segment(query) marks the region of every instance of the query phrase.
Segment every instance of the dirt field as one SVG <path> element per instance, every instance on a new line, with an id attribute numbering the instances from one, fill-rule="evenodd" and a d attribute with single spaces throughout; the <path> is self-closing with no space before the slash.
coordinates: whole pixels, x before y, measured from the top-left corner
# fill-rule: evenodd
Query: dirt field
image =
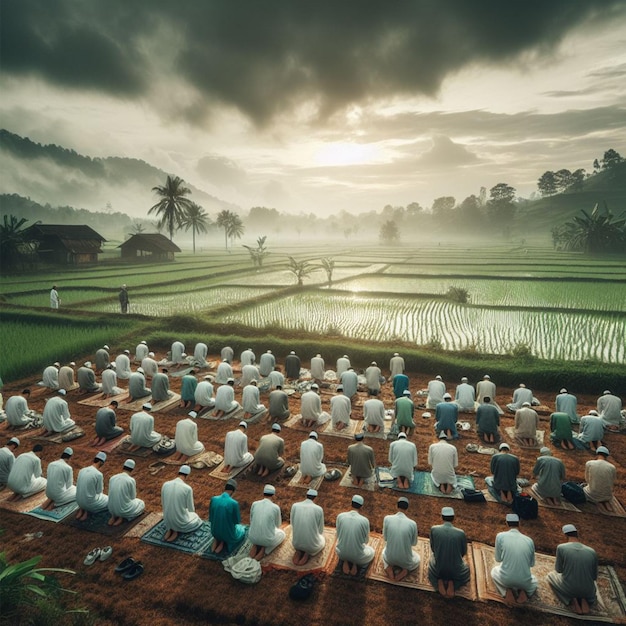
<path id="1" fill-rule="evenodd" d="M 42 566 L 71 568 L 79 574 L 66 583 L 79 593 L 79 603 L 98 613 L 103 625 L 261 624 L 430 624 L 441 623 L 488 626 L 516 620 L 528 624 L 570 624 L 573 620 L 518 607 L 511 609 L 496 603 L 471 602 L 460 598 L 445 600 L 436 594 L 406 589 L 369 580 L 362 582 L 322 575 L 311 599 L 301 604 L 288 599 L 288 589 L 297 579 L 296 572 L 267 572 L 256 586 L 247 586 L 232 579 L 217 562 L 191 557 L 181 552 L 150 546 L 134 538 L 115 539 L 0 510 L 0 528 L 6 529 L 1 542 L 10 562 L 43 554 Z M 594 514 L 592 505 L 583 505 L 583 513 L 569 513 L 541 507 L 538 519 L 522 523 L 522 531 L 532 536 L 538 552 L 553 553 L 563 538 L 560 527 L 566 522 L 576 523 L 582 540 L 598 552 L 601 564 L 613 564 L 623 584 L 626 579 L 626 552 L 622 544 L 626 531 L 626 519 Z M 470 505 L 459 500 L 410 495 L 409 515 L 417 521 L 420 536 L 428 537 L 429 527 L 440 522 L 441 506 L 453 505 L 456 512 L 455 524 L 465 530 L 468 540 L 494 544 L 496 534 L 505 528 L 506 506 L 491 503 Z M 75 471 L 89 464 L 97 449 L 90 447 L 96 408 L 77 404 L 81 397 L 77 390 L 67 394 L 71 415 L 88 435 L 71 443 L 75 453 L 72 462 Z M 138 497 L 145 499 L 147 511 L 160 511 L 160 485 L 176 476 L 177 467 L 169 465 L 153 477 L 147 467 L 157 458 L 135 458 Z M 369 518 L 372 531 L 382 532 L 383 516 L 395 512 L 399 492 L 387 489 L 363 493 L 366 501 L 361 512 Z M 337 514 L 348 509 L 354 490 L 340 487 L 338 482 L 324 482 L 316 502 L 324 508 L 326 525 L 334 526 Z M 472 431 L 454 443 L 459 450 L 458 474 L 477 473 L 476 487 L 484 488 L 483 477 L 489 475 L 490 456 L 466 452 L 465 445 L 478 440 Z M 188 483 L 194 488 L 196 510 L 206 518 L 210 498 L 222 492 L 223 482 L 209 475 L 209 470 L 193 470 Z M 626 434 L 607 434 L 605 441 L 612 453 L 609 460 L 617 467 L 617 497 L 626 505 Z M 207 449 L 222 453 L 225 433 L 236 426 L 235 420 L 218 421 L 198 420 L 199 437 Z M 433 419 L 421 419 L 422 410 L 416 412 L 417 428 L 412 440 L 418 445 L 419 470 L 427 470 L 427 448 L 434 440 Z M 264 480 L 241 478 L 235 497 L 239 501 L 244 522 L 248 522 L 251 502 L 261 497 Z M 352 440 L 321 435 L 327 465 L 345 470 L 346 451 Z M 277 489 L 275 500 L 281 507 L 284 521 L 288 521 L 291 504 L 305 495 L 303 490 L 286 486 L 290 479 L 281 473 L 273 482 Z M 585 462 L 593 457 L 589 451 L 555 452 L 566 464 L 568 480 L 583 481 Z M 124 582 L 112 569 L 129 554 L 145 563 L 145 574 L 133 582 Z M 177 420 L 186 415 L 186 410 L 175 408 L 168 413 L 155 413 L 155 430 L 173 437 Z M 300 444 L 306 433 L 283 427 L 287 465 L 297 463 Z M 115 552 L 110 560 L 87 568 L 82 561 L 91 548 L 112 544 Z M 513 447 L 512 452 L 521 457 L 522 477 L 530 479 L 537 452 Z M 114 450 L 103 468 L 106 486 L 111 475 L 119 472 L 126 457 Z M 389 442 L 369 437 L 379 465 L 386 465 Z M 423 373 L 408 372 L 414 396 L 437 372 Z M 45 443 L 43 466 L 58 458 L 66 444 Z M 4 385 L 4 399 L 39 380 L 36 373 L 30 379 Z M 249 425 L 248 433 L 250 450 L 270 427 L 265 423 Z M 553 408 L 557 390 L 533 389 L 541 403 Z M 578 396 L 579 415 L 595 407 L 596 397 Z M 498 387 L 497 401 L 502 407 L 511 399 L 512 389 Z M 118 424 L 127 429 L 131 412 L 118 411 Z M 45 395 L 30 400 L 29 407 L 43 411 Z M 382 398 L 390 408 L 393 400 L 391 385 L 386 384 Z M 33 442 L 23 437 L 19 452 L 29 451 Z M 299 412 L 299 398 L 290 397 L 292 414 Z M 25 534 L 43 531 L 40 539 L 24 541 Z M 505 414 L 500 428 L 513 425 L 513 417 Z M 180 378 L 171 377 L 171 389 L 179 392 Z M 549 417 L 542 418 L 548 442 Z M 450 392 L 458 381 L 446 381 Z M 0 425 L 3 442 L 8 432 Z M 329 411 L 327 394 L 323 407 Z M 360 407 L 352 417 L 360 417 Z"/>

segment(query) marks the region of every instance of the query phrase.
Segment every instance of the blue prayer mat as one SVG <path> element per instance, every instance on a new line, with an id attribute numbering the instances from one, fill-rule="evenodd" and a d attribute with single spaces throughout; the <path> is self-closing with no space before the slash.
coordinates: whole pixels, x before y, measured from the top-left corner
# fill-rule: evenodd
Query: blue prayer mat
<path id="1" fill-rule="evenodd" d="M 71 514 L 76 512 L 78 509 L 78 504 L 74 501 L 63 505 L 56 507 L 51 510 L 44 510 L 40 507 L 37 507 L 25 513 L 26 514 L 41 519 L 57 523 L 61 521 Z"/>
<path id="2" fill-rule="evenodd" d="M 397 487 L 396 479 L 392 478 L 390 472 L 390 468 L 380 467 L 376 467 L 376 474 L 378 485 L 382 488 L 389 488 L 403 492 L 437 497 L 445 497 L 459 499 L 463 498 L 461 491 L 462 488 L 475 488 L 474 479 L 470 476 L 461 476 L 457 475 L 457 488 L 449 494 L 442 494 L 434 484 L 431 477 L 430 472 L 414 471 L 413 480 L 410 485 L 409 489 L 401 489 Z"/>
<path id="3" fill-rule="evenodd" d="M 63 523 L 73 527 L 114 537 L 118 537 L 123 535 L 139 522 L 146 514 L 145 512 L 131 520 L 125 521 L 121 524 L 117 526 L 109 526 L 108 521 L 112 517 L 108 509 L 97 513 L 90 513 L 86 521 L 77 521 L 74 516 L 67 516 Z"/>

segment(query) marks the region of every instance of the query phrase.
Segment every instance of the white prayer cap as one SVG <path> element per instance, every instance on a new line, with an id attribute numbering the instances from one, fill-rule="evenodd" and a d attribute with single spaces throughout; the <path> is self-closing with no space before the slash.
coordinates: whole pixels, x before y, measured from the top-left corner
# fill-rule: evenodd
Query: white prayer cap
<path id="1" fill-rule="evenodd" d="M 451 507 L 443 507 L 441 511 L 441 515 L 447 517 L 454 517 L 455 513 L 453 508 Z"/>
<path id="2" fill-rule="evenodd" d="M 486 373 L 483 377 L 483 379 L 488 380 L 490 379 L 490 376 L 487 374 Z"/>
<path id="3" fill-rule="evenodd" d="M 348 355 L 344 354 L 342 358 L 349 358 Z"/>
<path id="4" fill-rule="evenodd" d="M 577 532 L 577 528 L 572 524 L 567 524 L 562 527 L 562 531 L 565 535 L 566 534 Z"/>
<path id="5" fill-rule="evenodd" d="M 90 361 L 86 361 L 84 364 L 84 366 L 90 368 L 92 366 L 92 362 Z"/>
<path id="6" fill-rule="evenodd" d="M 452 398 L 450 394 L 449 393 L 445 393 L 443 396 L 444 399 L 450 399 Z"/>
<path id="7" fill-rule="evenodd" d="M 274 423 L 272 426 L 272 431 L 279 432 L 282 430 L 280 424 Z"/>
<path id="8" fill-rule="evenodd" d="M 440 375 L 436 375 L 435 379 L 438 380 L 442 380 L 442 377 Z"/>
<path id="9" fill-rule="evenodd" d="M 446 432 L 442 430 L 439 435 L 439 439 L 446 439 L 448 438 Z"/>
<path id="10" fill-rule="evenodd" d="M 309 438 L 313 438 L 317 440 L 318 439 L 318 435 L 317 432 L 313 431 L 312 430 L 309 434 Z"/>
<path id="11" fill-rule="evenodd" d="M 525 388 L 527 386 L 523 383 L 520 383 L 519 387 L 521 388 Z"/>
<path id="12" fill-rule="evenodd" d="M 205 381 L 206 380 L 210 380 L 212 377 L 211 375 L 207 375 L 203 377 Z"/>
<path id="13" fill-rule="evenodd" d="M 252 379 L 250 382 L 250 384 L 254 384 L 255 385 L 257 384 L 257 380 L 256 379 Z"/>
<path id="14" fill-rule="evenodd" d="M 66 395 L 66 393 L 67 393 L 65 389 L 59 389 L 58 392 L 60 395 Z"/>
<path id="15" fill-rule="evenodd" d="M 272 354 L 272 351 L 271 350 L 267 350 L 268 355 L 269 354 Z"/>
<path id="16" fill-rule="evenodd" d="M 462 383 L 466 383 L 468 382 L 468 378 L 466 377 L 462 377 L 461 380 Z"/>
<path id="17" fill-rule="evenodd" d="M 191 470 L 190 466 L 188 465 L 182 465 L 179 470 L 179 474 L 188 475 L 190 474 Z"/>
<path id="18" fill-rule="evenodd" d="M 432 416 L 430 412 L 424 412 L 422 415 L 423 418 L 428 419 L 426 418 L 431 418 Z"/>
<path id="19" fill-rule="evenodd" d="M 14 444 L 18 446 L 20 445 L 20 441 L 17 437 L 13 437 L 11 438 L 10 438 L 8 443 L 10 444 Z"/>
<path id="20" fill-rule="evenodd" d="M 310 488 L 312 489 L 308 489 L 306 494 L 308 498 L 309 497 L 317 497 L 318 493 L 317 490 Z"/>
<path id="21" fill-rule="evenodd" d="M 406 504 L 407 506 L 409 505 L 409 501 L 408 498 L 407 498 L 403 496 L 403 497 L 398 498 L 397 504 Z"/>
<path id="22" fill-rule="evenodd" d="M 151 403 L 147 402 L 142 405 L 142 409 L 149 411 L 152 410 L 152 406 Z"/>
<path id="23" fill-rule="evenodd" d="M 135 461 L 132 459 L 126 459 L 123 465 L 124 470 L 125 469 L 129 469 L 131 470 L 135 468 Z"/>
<path id="24" fill-rule="evenodd" d="M 376 366 L 377 365 L 376 361 L 372 361 L 371 364 L 372 366 Z"/>
<path id="25" fill-rule="evenodd" d="M 60 363 L 58 362 L 56 362 L 52 364 L 54 365 L 54 366 L 58 368 L 60 367 Z"/>
<path id="26" fill-rule="evenodd" d="M 598 412 L 595 410 L 590 410 L 589 413 L 589 415 L 598 416 Z"/>
<path id="27" fill-rule="evenodd" d="M 352 497 L 352 503 L 354 504 L 358 504 L 359 506 L 363 506 L 364 504 L 364 500 L 363 496 L 357 494 Z"/>
<path id="28" fill-rule="evenodd" d="M 552 452 L 551 453 L 551 449 L 545 446 L 540 449 L 540 455 L 545 456 L 551 456 Z"/>
<path id="29" fill-rule="evenodd" d="M 507 523 L 512 523 L 519 522 L 519 517 L 517 514 L 513 513 L 508 513 L 505 518 Z"/>
<path id="30" fill-rule="evenodd" d="M 247 422 L 246 422 L 242 420 L 242 421 L 239 422 L 239 427 L 243 427 L 247 429 L 248 425 Z"/>
<path id="31" fill-rule="evenodd" d="M 95 459 L 99 460 L 100 461 L 105 462 L 107 458 L 107 456 L 105 452 L 100 451 L 95 455 Z"/>
<path id="32" fill-rule="evenodd" d="M 504 442 L 502 442 L 499 446 L 499 450 L 508 449 L 506 450 L 510 449 L 510 447 L 508 443 Z"/>
<path id="33" fill-rule="evenodd" d="M 292 350 L 290 353 L 290 355 L 295 355 L 295 351 Z"/>
<path id="34" fill-rule="evenodd" d="M 524 402 L 522 405 L 522 407 L 530 407 L 531 405 L 531 403 L 529 402 Z"/>
<path id="35" fill-rule="evenodd" d="M 109 350 L 109 346 L 106 344 L 102 347 L 106 350 Z"/>
<path id="36" fill-rule="evenodd" d="M 562 388 L 559 393 L 567 393 L 567 389 L 566 388 Z"/>
<path id="37" fill-rule="evenodd" d="M 411 396 L 411 394 L 410 390 L 406 389 L 403 391 L 403 395 L 407 396 Z"/>
<path id="38" fill-rule="evenodd" d="M 338 390 L 336 391 L 343 391 L 343 385 L 338 385 L 336 389 Z"/>
<path id="39" fill-rule="evenodd" d="M 233 491 L 237 489 L 237 481 L 233 478 L 231 478 L 226 482 L 225 489 Z"/>
<path id="40" fill-rule="evenodd" d="M 402 438 L 405 439 L 407 438 L 407 436 L 405 432 L 400 432 L 398 435 L 398 439 Z"/>
<path id="41" fill-rule="evenodd" d="M 190 417 L 195 418 L 197 417 L 197 412 L 195 411 L 190 411 L 188 414 Z"/>
<path id="42" fill-rule="evenodd" d="M 395 357 L 395 356 L 399 356 L 399 354 L 400 353 L 396 352 L 392 355 Z"/>
<path id="43" fill-rule="evenodd" d="M 603 393 L 603 395 L 606 395 L 611 394 L 611 391 L 609 390 L 605 390 Z"/>
<path id="44" fill-rule="evenodd" d="M 232 378 L 228 378 L 227 381 L 227 383 L 232 383 L 230 382 L 234 383 L 234 378 L 230 377 Z"/>
<path id="45" fill-rule="evenodd" d="M 63 454 L 65 454 L 69 456 L 72 456 L 73 454 L 73 449 L 70 447 L 66 447 L 63 452 Z"/>
<path id="46" fill-rule="evenodd" d="M 608 448 L 604 446 L 599 446 L 596 451 L 596 454 L 603 454 L 607 456 L 610 454 Z"/>
<path id="47" fill-rule="evenodd" d="M 124 285 L 123 283 L 122 288 L 126 288 L 127 287 L 125 283 Z"/>
<path id="48" fill-rule="evenodd" d="M 311 386 L 311 389 L 319 389 L 319 386 L 315 383 L 314 382 Z"/>
<path id="49" fill-rule="evenodd" d="M 130 354 L 130 351 L 127 349 L 125 349 L 124 352 L 126 354 Z"/>
<path id="50" fill-rule="evenodd" d="M 143 340 L 139 343 L 146 345 L 147 345 L 147 342 L 144 340 Z"/>
<path id="51" fill-rule="evenodd" d="M 138 367 L 140 368 L 137 368 L 137 372 L 143 374 L 144 374 L 144 369 L 142 367 Z"/>
<path id="52" fill-rule="evenodd" d="M 155 356 L 155 353 L 151 351 L 148 354 L 148 356 L 152 358 L 153 357 Z"/>
<path id="53" fill-rule="evenodd" d="M 73 367 L 77 364 L 73 361 L 68 364 Z"/>
<path id="54" fill-rule="evenodd" d="M 181 355 L 181 357 L 186 357 L 187 355 L 187 354 L 183 352 Z"/>
<path id="55" fill-rule="evenodd" d="M 275 495 L 276 490 L 274 486 L 269 484 L 264 486 L 263 493 L 265 495 Z"/>

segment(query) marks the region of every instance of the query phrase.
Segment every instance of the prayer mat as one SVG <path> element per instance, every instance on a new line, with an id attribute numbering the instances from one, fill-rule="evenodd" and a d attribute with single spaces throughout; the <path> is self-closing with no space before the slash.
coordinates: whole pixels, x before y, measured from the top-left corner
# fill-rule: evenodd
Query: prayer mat
<path id="1" fill-rule="evenodd" d="M 522 445 L 519 438 L 515 436 L 515 427 L 506 427 L 505 431 L 508 437 L 511 442 L 517 444 L 520 448 L 525 449 L 540 449 L 544 444 L 544 430 L 537 430 L 536 435 L 537 445 L 532 446 L 528 446 Z"/>
<path id="2" fill-rule="evenodd" d="M 95 446 L 92 441 L 90 444 L 91 447 L 100 451 L 106 452 L 108 454 L 116 448 L 122 443 L 126 436 L 122 432 L 118 437 L 108 440 L 103 444 L 99 446 Z"/>
<path id="3" fill-rule="evenodd" d="M 261 422 L 263 418 L 264 418 L 268 415 L 268 411 L 267 409 L 263 409 L 263 410 L 259 412 L 254 414 L 249 418 L 243 418 L 246 423 L 249 424 L 255 424 Z"/>
<path id="4" fill-rule="evenodd" d="M 313 430 L 320 431 L 325 425 L 319 423 L 312 427 L 303 426 L 301 414 L 296 414 L 291 416 L 288 420 L 283 423 L 283 427 L 285 427 L 309 433 Z"/>
<path id="5" fill-rule="evenodd" d="M 342 487 L 344 487 L 356 489 L 360 489 L 373 492 L 376 491 L 376 483 L 375 476 L 373 476 L 368 480 L 364 482 L 361 486 L 357 486 L 352 484 L 352 476 L 350 470 L 347 470 L 341 480 L 339 484 Z"/>
<path id="6" fill-rule="evenodd" d="M 288 486 L 301 488 L 308 489 L 314 489 L 318 490 L 321 486 L 324 480 L 324 475 L 314 478 L 312 478 L 311 482 L 307 484 L 302 481 L 302 473 L 298 467 L 298 470 L 291 480 L 288 484 Z"/>
<path id="7" fill-rule="evenodd" d="M 178 405 L 181 399 L 181 395 L 170 391 L 171 395 L 170 398 L 156 403 L 152 404 L 152 413 L 161 411 L 167 412 Z"/>
<path id="8" fill-rule="evenodd" d="M 349 423 L 344 429 L 340 430 L 336 430 L 334 429 L 331 421 L 328 422 L 323 430 L 320 430 L 320 434 L 351 439 L 354 439 L 354 433 L 359 432 L 362 422 L 352 419 L 351 418 Z"/>
<path id="9" fill-rule="evenodd" d="M 81 427 L 76 425 L 70 429 L 59 433 L 53 433 L 52 435 L 46 436 L 42 434 L 34 434 L 27 437 L 27 438 L 45 442 L 62 443 L 68 443 L 85 435 L 84 431 Z M 69 439 L 70 435 L 72 439 Z M 68 437 L 68 439 L 64 438 Z"/>
<path id="10" fill-rule="evenodd" d="M 140 521 L 124 534 L 124 537 L 135 538 L 140 538 L 162 520 L 163 516 L 162 512 L 151 512 L 144 516 Z"/>
<path id="11" fill-rule="evenodd" d="M 589 511 L 595 513 L 608 516 L 621 517 L 623 518 L 626 517 L 626 511 L 624 508 L 614 495 L 610 503 L 612 510 L 610 513 L 600 508 L 596 505 L 594 503 L 588 502 L 590 506 Z"/>
<path id="12" fill-rule="evenodd" d="M 196 469 L 202 469 L 213 468 L 221 464 L 223 465 L 223 457 L 215 452 L 205 450 L 205 451 L 192 456 L 185 460 L 175 460 L 171 458 L 163 458 L 162 462 L 168 465 L 175 465 L 180 466 L 184 464 L 187 464 Z"/>
<path id="13" fill-rule="evenodd" d="M 551 408 L 546 405 L 535 405 L 537 406 L 532 406 L 532 410 L 533 408 L 537 414 L 541 416 L 550 416 L 554 412 Z"/>
<path id="14" fill-rule="evenodd" d="M 152 399 L 151 394 L 145 396 L 138 399 L 133 400 L 129 397 L 127 401 L 118 405 L 118 410 L 135 411 L 141 411 L 143 405 L 147 403 L 152 403 Z"/>
<path id="15" fill-rule="evenodd" d="M 557 506 L 549 503 L 541 496 L 540 496 L 536 490 L 536 486 L 534 483 L 530 488 L 532 495 L 537 501 L 539 506 L 555 509 L 562 510 L 577 512 L 581 512 L 582 511 L 564 498 L 560 498 L 560 502 Z"/>
<path id="16" fill-rule="evenodd" d="M 181 369 L 173 371 L 168 371 L 168 374 L 173 377 L 182 377 L 188 374 L 194 369 L 203 369 L 205 368 L 198 366 L 194 366 L 196 367 L 188 367 Z"/>
<path id="17" fill-rule="evenodd" d="M 41 436 L 45 432 L 45 428 L 41 426 L 37 427 L 25 426 L 15 427 L 17 426 L 12 426 L 7 423 L 3 426 L 1 430 L 6 432 L 6 436 L 12 435 L 14 433 L 28 433 L 28 437 L 34 437 Z"/>
<path id="18" fill-rule="evenodd" d="M 597 584 L 598 595 L 596 604 L 590 607 L 591 611 L 589 615 L 578 615 L 560 601 L 553 592 L 547 580 L 547 574 L 554 569 L 555 557 L 544 554 L 536 553 L 535 558 L 536 564 L 531 570 L 538 580 L 538 589 L 523 606 L 540 611 L 564 616 L 576 619 L 614 623 L 626 619 L 626 598 L 613 568 L 609 566 L 599 566 Z M 474 542 L 471 546 L 473 554 L 476 572 L 477 592 L 480 600 L 489 600 L 504 603 L 504 599 L 500 594 L 494 584 L 490 574 L 491 570 L 496 564 L 494 556 L 494 547 Z"/>
<path id="19" fill-rule="evenodd" d="M 223 471 L 224 461 L 221 462 L 214 470 L 210 472 L 210 476 L 226 481 L 237 476 L 252 464 L 253 460 L 248 463 L 242 466 L 236 467 L 231 469 L 228 473 Z"/>
<path id="20" fill-rule="evenodd" d="M 410 484 L 409 489 L 398 489 L 396 480 L 391 476 L 389 468 L 381 467 L 376 468 L 378 486 L 384 488 L 391 488 L 398 491 L 420 495 L 424 495 L 457 499 L 463 499 L 461 488 L 474 488 L 474 479 L 470 476 L 461 476 L 457 475 L 457 487 L 449 494 L 442 494 L 434 484 L 431 477 L 430 472 L 424 472 L 414 471 L 413 481 Z"/>
<path id="21" fill-rule="evenodd" d="M 39 506 L 29 511 L 25 512 L 25 514 L 44 520 L 57 523 L 62 521 L 69 515 L 75 513 L 79 508 L 77 503 L 74 501 L 63 505 L 56 507 L 51 510 L 44 510 Z"/>
<path id="22" fill-rule="evenodd" d="M 334 528 L 324 527 L 325 547 L 316 555 L 311 556 L 306 564 L 302 566 L 294 565 L 292 561 L 295 551 L 292 544 L 292 529 L 290 524 L 283 528 L 285 532 L 285 540 L 270 553 L 261 560 L 261 564 L 263 571 L 275 569 L 286 570 L 292 570 L 301 573 L 325 572 L 330 574 L 333 570 L 335 566 L 336 552 L 335 553 L 336 534 Z"/>
<path id="23" fill-rule="evenodd" d="M 362 426 L 362 431 L 365 437 L 370 437 L 382 439 L 387 439 L 389 435 L 391 428 L 391 421 L 385 421 L 384 426 L 384 431 L 378 432 L 368 432 L 364 423 L 360 422 Z"/>
<path id="24" fill-rule="evenodd" d="M 366 576 L 369 579 L 389 584 L 432 592 L 438 591 L 431 585 L 428 576 L 428 567 L 431 555 L 429 539 L 422 537 L 418 537 L 418 543 L 413 549 L 420 555 L 420 565 L 412 571 L 401 581 L 393 581 L 386 576 L 382 554 L 386 545 L 380 534 L 380 542 L 377 552 Z M 468 552 L 465 559 L 470 571 L 470 581 L 455 592 L 456 595 L 472 601 L 477 599 L 475 568 L 471 546 L 468 542 Z"/>
<path id="25" fill-rule="evenodd" d="M 20 513 L 26 513 L 38 507 L 46 501 L 45 489 L 26 498 L 21 498 L 13 502 L 9 502 L 8 500 L 14 493 L 8 488 L 0 492 L 0 508 L 9 511 Z"/>
<path id="26" fill-rule="evenodd" d="M 130 436 L 126 436 L 120 440 L 116 446 L 112 449 L 117 453 L 134 456 L 141 457 L 148 457 L 152 452 L 152 448 L 148 448 L 142 447 L 134 451 L 129 450 L 132 444 Z"/>
<path id="27" fill-rule="evenodd" d="M 226 547 L 218 554 L 214 553 L 211 548 L 215 540 L 210 529 L 212 525 L 208 521 L 204 523 L 207 524 L 209 528 L 210 536 L 208 544 L 204 547 L 198 555 L 203 558 L 211 560 L 223 561 L 227 558 L 241 556 L 248 556 L 252 546 L 248 536 L 249 529 L 249 525 L 245 525 L 245 533 L 242 539 L 229 551 Z"/>
<path id="28" fill-rule="evenodd" d="M 230 419 L 235 419 L 242 420 L 244 415 L 244 409 L 240 406 L 230 412 L 225 414 L 220 417 L 214 417 L 215 410 L 213 407 L 210 412 L 201 416 L 203 420 L 206 419 L 216 421 L 220 421 Z"/>
<path id="29" fill-rule="evenodd" d="M 358 570 L 357 574 L 354 576 L 344 574 L 342 568 L 342 562 L 337 554 L 336 550 L 334 551 L 335 555 L 333 562 L 335 565 L 331 575 L 334 577 L 342 578 L 346 580 L 357 581 L 365 581 L 367 573 L 372 566 L 377 553 L 382 550 L 381 543 L 384 548 L 384 541 L 381 535 L 370 533 L 368 545 L 374 549 L 374 559 L 367 564 L 362 566 L 357 566 Z"/>
<path id="30" fill-rule="evenodd" d="M 30 399 L 41 397 L 45 395 L 54 393 L 58 393 L 58 389 L 52 389 L 48 387 L 44 386 L 42 380 L 34 386 L 30 388 L 31 392 L 30 395 Z"/>
<path id="31" fill-rule="evenodd" d="M 62 521 L 63 524 L 75 528 L 101 534 L 112 537 L 120 537 L 127 533 L 129 529 L 136 525 L 146 516 L 145 512 L 129 521 L 124 521 L 118 526 L 109 526 L 108 522 L 111 517 L 109 510 L 105 510 L 97 513 L 90 513 L 86 521 L 77 521 L 75 517 L 71 515 Z"/>
<path id="32" fill-rule="evenodd" d="M 112 401 L 116 401 L 119 403 L 123 403 L 128 397 L 128 392 L 126 391 L 120 394 L 112 396 L 108 396 L 103 393 L 99 393 L 92 396 L 83 400 L 78 401 L 78 404 L 89 406 L 100 407 L 104 407 L 108 406 Z"/>

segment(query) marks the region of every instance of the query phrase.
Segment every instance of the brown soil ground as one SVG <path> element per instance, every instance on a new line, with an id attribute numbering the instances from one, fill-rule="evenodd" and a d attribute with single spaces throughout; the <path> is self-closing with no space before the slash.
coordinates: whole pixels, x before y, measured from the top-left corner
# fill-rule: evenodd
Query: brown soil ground
<path id="1" fill-rule="evenodd" d="M 470 602 L 461 598 L 446 600 L 436 594 L 406 589 L 373 581 L 360 582 L 322 576 L 310 600 L 299 604 L 288 599 L 288 588 L 298 579 L 295 572 L 274 571 L 266 573 L 256 586 L 246 586 L 232 579 L 217 562 L 194 558 L 179 551 L 156 548 L 133 538 L 113 539 L 114 555 L 110 561 L 86 568 L 82 559 L 93 547 L 110 543 L 107 537 L 0 510 L 0 528 L 6 529 L 1 542 L 10 562 L 43 554 L 42 566 L 71 568 L 79 574 L 65 583 L 79 593 L 77 604 L 91 608 L 100 618 L 97 624 L 110 625 L 259 624 L 438 624 L 442 623 L 486 626 L 518 621 L 528 624 L 569 624 L 572 620 L 517 607 L 513 609 L 494 603 Z M 533 538 L 537 551 L 553 554 L 562 539 L 561 525 L 574 521 L 583 541 L 597 550 L 601 563 L 614 565 L 621 581 L 626 581 L 626 552 L 623 548 L 626 519 L 593 514 L 587 504 L 583 513 L 566 513 L 541 507 L 538 519 L 522 523 L 522 530 Z M 504 517 L 508 509 L 495 503 L 479 505 L 411 494 L 410 514 L 417 522 L 420 536 L 427 536 L 431 526 L 440 522 L 441 506 L 454 505 L 457 525 L 465 530 L 468 540 L 494 544 L 496 534 L 505 528 Z M 67 395 L 72 416 L 88 435 L 72 442 L 74 472 L 91 462 L 96 450 L 90 446 L 96 409 L 78 404 L 81 395 L 75 390 Z M 145 458 L 135 457 L 138 496 L 145 500 L 148 511 L 160 511 L 161 483 L 176 476 L 176 466 L 169 466 L 153 477 L 147 469 L 154 457 Z M 370 520 L 372 531 L 382 532 L 383 516 L 395 512 L 398 491 L 381 490 L 364 494 L 366 503 L 362 511 Z M 349 508 L 353 491 L 325 481 L 316 500 L 324 508 L 326 525 L 334 525 L 337 514 Z M 477 487 L 484 487 L 481 478 L 489 474 L 490 456 L 467 453 L 465 444 L 478 440 L 471 432 L 455 443 L 459 451 L 458 474 L 478 473 Z M 206 471 L 193 470 L 189 482 L 194 489 L 196 510 L 206 517 L 211 496 L 221 493 L 224 484 Z M 617 470 L 616 496 L 626 505 L 626 434 L 608 434 L 605 439 Z M 225 433 L 236 426 L 232 420 L 217 422 L 198 419 L 199 437 L 207 449 L 222 453 Z M 417 410 L 414 440 L 418 448 L 419 470 L 427 470 L 427 449 L 434 440 L 432 420 L 423 419 Z M 263 481 L 241 479 L 235 497 L 240 503 L 243 521 L 248 522 L 251 503 L 261 497 Z M 566 464 L 568 480 L 583 481 L 585 462 L 593 457 L 589 452 L 554 451 Z M 290 479 L 281 474 L 274 482 L 284 521 L 288 521 L 291 504 L 303 496 L 302 490 L 286 487 Z M 327 466 L 345 464 L 349 439 L 322 436 Z M 129 554 L 145 563 L 145 574 L 133 582 L 124 582 L 112 569 Z M 177 420 L 187 413 L 182 408 L 156 414 L 156 430 L 173 437 Z M 303 433 L 284 427 L 287 465 L 297 462 Z M 529 479 L 538 452 L 513 448 L 521 460 L 521 476 Z M 374 448 L 379 465 L 386 465 L 389 442 L 371 438 L 366 442 Z M 104 467 L 105 481 L 120 470 L 124 457 L 113 451 Z M 409 372 L 412 392 L 425 388 L 433 373 Z M 261 435 L 270 429 L 262 423 L 248 427 L 249 446 L 252 451 Z M 8 384 L 3 388 L 4 399 L 36 381 L 36 373 L 30 379 Z M 43 466 L 59 457 L 63 446 L 52 443 L 44 445 Z M 556 390 L 533 390 L 541 402 L 553 409 Z M 578 395 L 580 414 L 595 407 L 595 397 Z M 512 389 L 499 387 L 497 400 L 501 407 L 511 400 Z M 118 424 L 127 429 L 131 413 L 118 410 Z M 393 406 L 391 386 L 386 384 L 382 398 L 387 406 Z M 30 407 L 42 412 L 45 400 L 41 397 L 30 400 Z M 43 531 L 42 537 L 25 543 L 23 535 Z M 299 412 L 299 399 L 291 397 L 291 412 Z M 511 415 L 502 418 L 501 428 L 514 424 Z M 179 392 L 180 378 L 171 378 L 171 389 Z M 544 421 L 547 439 L 550 424 Z M 457 385 L 448 381 L 448 390 Z"/>

